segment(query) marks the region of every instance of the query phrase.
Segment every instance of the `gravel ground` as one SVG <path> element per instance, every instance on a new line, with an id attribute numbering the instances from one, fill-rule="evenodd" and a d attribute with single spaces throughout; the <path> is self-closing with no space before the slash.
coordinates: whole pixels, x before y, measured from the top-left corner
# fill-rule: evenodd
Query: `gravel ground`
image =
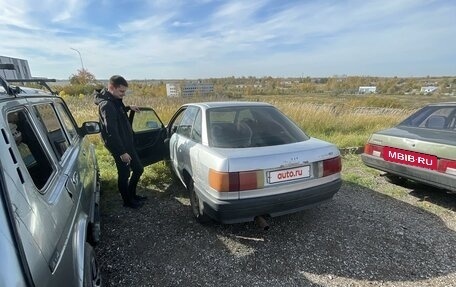
<path id="1" fill-rule="evenodd" d="M 405 198 L 399 200 L 361 186 L 345 183 L 332 200 L 315 208 L 291 215 L 268 219 L 271 228 L 265 232 L 252 223 L 229 225 L 212 224 L 203 225 L 196 223 L 191 216 L 188 199 L 184 190 L 176 184 L 170 186 L 164 191 L 152 190 L 140 191 L 150 198 L 140 210 L 122 209 L 119 195 L 107 197 L 102 201 L 102 238 L 96 249 L 105 286 L 414 286 L 456 286 L 456 216 L 453 210 L 456 206 L 456 196 L 427 190 L 409 190 Z M 439 212 L 432 213 L 419 207 L 423 200 L 432 207 L 436 205 Z M 388 184 L 383 178 L 379 178 L 382 184 Z"/>

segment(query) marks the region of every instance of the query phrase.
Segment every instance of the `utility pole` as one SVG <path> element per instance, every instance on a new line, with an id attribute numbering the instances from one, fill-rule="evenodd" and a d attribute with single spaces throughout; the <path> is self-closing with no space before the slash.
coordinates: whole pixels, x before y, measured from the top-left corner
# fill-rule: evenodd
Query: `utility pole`
<path id="1" fill-rule="evenodd" d="M 74 48 L 71 47 L 69 48 L 77 52 L 79 55 L 82 68 L 83 71 L 85 71 L 85 70 L 82 57 L 80 52 L 78 52 L 80 51 Z"/>

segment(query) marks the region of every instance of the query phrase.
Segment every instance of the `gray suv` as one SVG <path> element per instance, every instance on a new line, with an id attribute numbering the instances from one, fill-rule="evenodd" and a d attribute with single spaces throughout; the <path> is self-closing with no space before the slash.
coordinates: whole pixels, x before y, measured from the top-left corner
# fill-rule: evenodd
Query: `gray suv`
<path id="1" fill-rule="evenodd" d="M 100 129 L 98 122 L 85 122 L 79 128 L 64 101 L 53 92 L 43 79 L 32 79 L 48 87 L 49 91 L 19 87 L 0 77 L 0 138 L 0 266 L 0 286 L 101 286 L 101 278 L 93 247 L 98 242 L 100 234 L 100 217 L 99 204 L 100 184 L 98 167 L 93 146 L 84 135 L 98 133 Z M 0 69 L 12 68 L 8 65 L 0 64 Z M 23 82 L 32 80 L 19 80 Z"/>

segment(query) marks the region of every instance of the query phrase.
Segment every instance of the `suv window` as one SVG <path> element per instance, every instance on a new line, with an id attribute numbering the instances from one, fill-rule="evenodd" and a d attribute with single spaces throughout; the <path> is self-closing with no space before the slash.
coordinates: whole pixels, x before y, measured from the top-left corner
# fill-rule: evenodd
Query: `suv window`
<path id="1" fill-rule="evenodd" d="M 42 144 L 34 129 L 29 116 L 25 109 L 21 109 L 7 113 L 8 124 L 16 146 L 19 152 L 20 153 L 12 153 L 12 155 L 16 154 L 20 154 L 21 158 L 25 165 L 30 177 L 31 177 L 36 187 L 41 190 L 50 178 L 53 172 L 52 164 L 47 156 Z M 24 183 L 24 176 L 18 168 L 19 176 Z M 19 160 L 14 157 L 15 163 Z"/>
<path id="2" fill-rule="evenodd" d="M 73 142 L 77 135 L 77 131 L 76 127 L 71 118 L 68 110 L 64 107 L 63 103 L 58 103 L 57 105 L 56 103 L 56 108 L 60 116 L 60 118 L 69 138 L 71 142 Z"/>
<path id="3" fill-rule="evenodd" d="M 51 104 L 43 104 L 34 106 L 37 116 L 40 121 L 43 125 L 47 134 L 47 137 L 57 158 L 60 160 L 62 156 L 69 146 L 69 142 L 64 133 L 60 123 L 56 114 Z"/>

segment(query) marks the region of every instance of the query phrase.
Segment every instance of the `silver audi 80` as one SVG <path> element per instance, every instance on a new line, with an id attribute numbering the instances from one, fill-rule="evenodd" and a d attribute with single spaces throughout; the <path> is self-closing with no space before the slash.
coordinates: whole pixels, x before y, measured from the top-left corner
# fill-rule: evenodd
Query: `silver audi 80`
<path id="1" fill-rule="evenodd" d="M 251 221 L 260 216 L 276 216 L 301 210 L 331 199 L 341 186 L 341 161 L 339 149 L 333 144 L 308 136 L 294 123 L 275 107 L 267 103 L 253 102 L 208 102 L 186 104 L 179 108 L 166 128 L 152 109 L 142 108 L 140 113 L 130 114 L 140 156 L 146 164 L 161 160 L 164 155 L 168 156 L 170 167 L 189 192 L 191 208 L 196 219 L 201 222 L 211 219 L 224 223 L 231 223 Z"/>

